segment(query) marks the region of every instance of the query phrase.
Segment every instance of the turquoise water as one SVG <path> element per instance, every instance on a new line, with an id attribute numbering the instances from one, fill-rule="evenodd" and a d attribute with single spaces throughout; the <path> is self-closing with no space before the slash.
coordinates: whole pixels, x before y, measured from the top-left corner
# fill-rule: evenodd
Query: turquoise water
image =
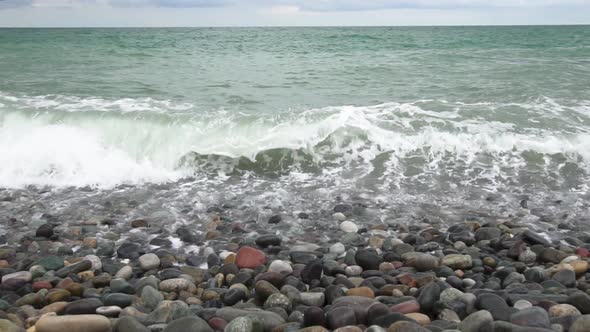
<path id="1" fill-rule="evenodd" d="M 533 27 L 292 28 L 138 29 L 0 29 L 0 188 L 22 188 L 29 186 L 114 188 L 118 186 L 191 181 L 206 189 L 227 186 L 270 188 L 292 193 L 326 187 L 334 193 L 370 193 L 376 197 L 387 197 L 393 192 L 431 196 L 447 193 L 468 196 L 495 193 L 521 195 L 587 194 L 590 165 L 590 26 Z"/>

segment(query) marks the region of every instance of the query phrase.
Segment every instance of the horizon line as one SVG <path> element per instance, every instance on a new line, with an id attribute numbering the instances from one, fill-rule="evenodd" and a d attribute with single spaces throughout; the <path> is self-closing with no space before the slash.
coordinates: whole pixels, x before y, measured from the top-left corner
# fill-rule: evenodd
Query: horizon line
<path id="1" fill-rule="evenodd" d="M 570 27 L 579 27 L 590 26 L 590 23 L 571 23 L 562 24 L 558 23 L 538 24 L 451 24 L 429 25 L 238 25 L 234 26 L 230 25 L 208 26 L 175 26 L 171 25 L 151 26 L 108 26 L 106 25 L 86 26 L 4 26 L 0 25 L 0 29 L 98 29 L 102 28 L 107 29 L 131 29 L 146 28 L 150 29 L 165 28 L 176 28 L 180 29 L 195 28 L 209 29 L 216 28 L 389 28 L 420 27 Z"/>

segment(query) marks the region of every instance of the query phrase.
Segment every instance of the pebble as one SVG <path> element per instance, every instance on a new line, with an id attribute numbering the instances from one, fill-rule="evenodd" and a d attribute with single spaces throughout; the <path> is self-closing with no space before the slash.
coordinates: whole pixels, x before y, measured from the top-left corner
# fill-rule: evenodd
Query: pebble
<path id="1" fill-rule="evenodd" d="M 103 316 L 89 314 L 91 315 L 77 315 L 55 316 L 47 316 L 41 317 L 35 325 L 35 332 L 61 332 L 65 331 L 72 332 L 111 332 L 111 325 L 109 319 Z"/>
<path id="2" fill-rule="evenodd" d="M 575 307 L 571 305 L 567 304 L 556 304 L 558 305 L 551 306 L 549 309 L 549 317 L 551 318 L 555 318 L 573 316 L 580 316 L 582 315 L 580 311 Z"/>
<path id="3" fill-rule="evenodd" d="M 290 274 L 294 271 L 290 263 L 286 261 L 280 260 L 274 260 L 269 266 L 268 270 L 271 272 L 274 272 L 286 274 Z"/>
<path id="4" fill-rule="evenodd" d="M 253 269 L 257 267 L 266 263 L 266 258 L 265 254 L 261 251 L 254 248 L 247 246 L 243 246 L 237 253 L 235 264 L 241 269 L 244 268 L 248 268 Z"/>
<path id="5" fill-rule="evenodd" d="M 354 233 L 358 232 L 358 226 L 354 223 L 350 221 L 344 221 L 340 224 L 340 228 L 343 232 L 348 233 Z"/>
<path id="6" fill-rule="evenodd" d="M 469 315 L 459 324 L 458 329 L 463 332 L 494 332 L 494 321 L 492 316 L 490 312 L 485 310 L 480 310 Z"/>
<path id="7" fill-rule="evenodd" d="M 147 271 L 155 269 L 160 266 L 160 258 L 156 255 L 152 253 L 148 253 L 139 257 L 139 261 L 141 268 L 145 271 Z"/>
<path id="8" fill-rule="evenodd" d="M 163 331 L 164 332 L 213 332 L 213 330 L 206 321 L 199 317 L 195 316 L 185 317 L 179 318 L 170 322 Z"/>
<path id="9" fill-rule="evenodd" d="M 451 255 L 447 255 L 442 258 L 441 264 L 449 267 L 453 269 L 462 269 L 471 268 L 473 263 L 472 260 L 471 256 L 467 255 L 453 254 L 449 254 Z"/>

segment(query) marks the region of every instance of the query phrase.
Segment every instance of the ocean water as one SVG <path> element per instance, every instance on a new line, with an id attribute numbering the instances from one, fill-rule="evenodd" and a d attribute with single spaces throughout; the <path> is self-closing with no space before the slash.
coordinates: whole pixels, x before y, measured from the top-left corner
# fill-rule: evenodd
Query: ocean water
<path id="1" fill-rule="evenodd" d="M 284 28 L 107 29 L 0 29 L 0 194 L 9 202 L 25 202 L 4 207 L 3 215 L 32 219 L 49 212 L 78 220 L 98 215 L 125 219 L 144 216 L 174 220 L 169 225 L 191 222 L 213 206 L 225 206 L 236 220 L 264 220 L 269 214 L 305 212 L 327 217 L 335 202 L 344 201 L 367 210 L 358 220 L 453 221 L 472 217 L 494 220 L 516 216 L 532 222 L 588 222 L 590 170 L 590 26 L 537 26 L 531 27 Z"/>

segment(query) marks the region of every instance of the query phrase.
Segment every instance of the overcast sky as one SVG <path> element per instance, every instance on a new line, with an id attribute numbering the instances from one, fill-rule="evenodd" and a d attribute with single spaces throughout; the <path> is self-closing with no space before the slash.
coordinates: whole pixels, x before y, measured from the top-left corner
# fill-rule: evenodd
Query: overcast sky
<path id="1" fill-rule="evenodd" d="M 0 0 L 0 26 L 29 27 L 110 26 L 122 27 L 131 26 L 280 26 L 303 25 L 307 26 L 376 25 L 492 25 L 533 24 L 590 24 L 590 0 Z"/>

